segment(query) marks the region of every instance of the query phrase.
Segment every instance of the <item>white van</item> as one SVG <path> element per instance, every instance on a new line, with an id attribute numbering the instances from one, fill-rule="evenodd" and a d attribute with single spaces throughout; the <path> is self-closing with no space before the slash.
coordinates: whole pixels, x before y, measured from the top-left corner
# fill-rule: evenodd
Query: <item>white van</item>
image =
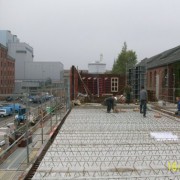
<path id="1" fill-rule="evenodd" d="M 9 114 L 6 109 L 0 109 L 0 117 L 4 117 L 9 115 Z"/>

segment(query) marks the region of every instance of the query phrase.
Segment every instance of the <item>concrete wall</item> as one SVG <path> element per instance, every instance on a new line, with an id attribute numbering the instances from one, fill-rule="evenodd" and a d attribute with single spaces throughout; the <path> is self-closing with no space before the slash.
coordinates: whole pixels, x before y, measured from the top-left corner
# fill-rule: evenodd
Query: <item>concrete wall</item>
<path id="1" fill-rule="evenodd" d="M 25 63 L 25 73 L 26 79 L 31 80 L 38 80 L 45 81 L 48 79 L 46 78 L 51 78 L 53 80 L 58 80 L 63 79 L 63 73 L 62 75 L 63 69 L 63 64 L 59 62 L 29 62 Z"/>
<path id="2" fill-rule="evenodd" d="M 9 43 L 8 46 L 8 54 L 14 58 L 15 58 L 16 62 L 15 63 L 15 77 L 16 81 L 18 79 L 23 80 L 21 79 L 26 79 L 25 70 L 25 62 L 33 62 L 33 51 L 32 47 L 31 47 L 25 43 Z"/>

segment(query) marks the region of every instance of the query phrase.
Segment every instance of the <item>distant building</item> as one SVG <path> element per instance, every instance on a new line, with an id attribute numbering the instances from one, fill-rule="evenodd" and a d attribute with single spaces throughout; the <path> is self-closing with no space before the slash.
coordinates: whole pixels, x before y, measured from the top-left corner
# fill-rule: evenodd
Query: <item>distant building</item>
<path id="1" fill-rule="evenodd" d="M 91 73 L 82 71 L 78 71 L 73 65 L 70 72 L 70 93 L 71 99 L 76 99 L 79 93 L 82 94 L 84 94 L 92 96 L 94 98 L 102 98 L 107 96 L 116 95 L 120 95 L 124 92 L 125 80 L 125 76 L 117 74 L 95 73 Z"/>
<path id="2" fill-rule="evenodd" d="M 23 42 L 20 42 L 16 35 L 12 35 L 10 31 L 2 30 L 0 30 L 0 43 L 2 43 L 8 50 L 8 55 L 14 58 L 15 60 L 15 87 L 14 92 L 16 93 L 20 93 L 26 91 L 29 89 L 35 90 L 37 89 L 49 79 L 50 79 L 53 85 L 56 85 L 60 83 L 63 79 L 63 64 L 60 62 L 37 62 L 33 61 L 34 54 L 33 52 L 33 48 L 29 45 Z"/>
<path id="3" fill-rule="evenodd" d="M 8 50 L 8 55 L 14 58 L 15 60 L 15 80 L 25 80 L 26 78 L 25 72 L 26 73 L 24 66 L 25 67 L 25 62 L 33 62 L 33 48 L 29 45 L 25 43 L 20 42 L 16 35 L 12 35 L 10 31 L 4 30 L 0 30 L 0 43 L 2 43 Z"/>
<path id="4" fill-rule="evenodd" d="M 19 43 L 20 42 L 18 38 L 17 39 L 17 35 L 13 35 L 12 36 L 11 31 L 5 30 L 0 30 L 0 40 L 1 44 L 7 48 L 9 47 L 7 46 L 11 43 Z"/>
<path id="5" fill-rule="evenodd" d="M 106 64 L 104 63 L 102 63 L 103 58 L 103 54 L 100 54 L 100 60 L 98 61 L 93 62 L 88 64 L 88 73 L 91 74 L 102 74 L 106 72 Z"/>
<path id="6" fill-rule="evenodd" d="M 15 61 L 12 57 L 8 56 L 8 49 L 4 45 L 0 44 L 0 94 L 9 94 L 13 93 L 14 89 L 15 70 Z"/>
<path id="7" fill-rule="evenodd" d="M 93 74 L 102 74 L 106 72 L 106 64 L 104 63 L 102 63 L 98 61 L 91 63 L 88 64 L 88 73 Z"/>

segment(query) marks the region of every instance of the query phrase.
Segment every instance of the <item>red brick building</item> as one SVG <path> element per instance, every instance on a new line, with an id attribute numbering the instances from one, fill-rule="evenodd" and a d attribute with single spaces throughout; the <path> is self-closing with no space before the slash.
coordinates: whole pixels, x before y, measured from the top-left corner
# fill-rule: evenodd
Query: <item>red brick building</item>
<path id="1" fill-rule="evenodd" d="M 154 96 L 158 99 L 160 99 L 171 102 L 175 102 L 175 97 L 180 95 L 180 46 L 179 46 L 172 49 L 168 50 L 153 57 L 148 59 L 147 64 L 147 90 L 154 93 Z"/>
<path id="2" fill-rule="evenodd" d="M 74 66 L 71 68 L 70 75 L 70 92 L 71 100 L 76 98 L 78 94 L 78 93 L 87 94 L 91 95 L 96 98 L 101 97 L 103 97 L 107 95 L 119 95 L 123 93 L 124 92 L 125 82 L 125 76 L 116 74 L 90 74 L 87 72 L 81 71 L 79 72 Z"/>
<path id="3" fill-rule="evenodd" d="M 148 69 L 147 74 L 148 79 L 147 84 L 147 88 L 149 91 L 153 91 L 157 99 L 162 99 L 168 101 L 173 101 L 174 97 L 173 96 L 173 89 L 175 86 L 174 82 L 175 80 L 173 73 L 173 65 L 166 65 L 168 66 L 159 67 L 151 69 Z"/>
<path id="4" fill-rule="evenodd" d="M 147 89 L 148 93 L 148 99 L 151 101 L 159 100 L 163 100 L 171 102 L 175 102 L 175 97 L 180 96 L 180 46 L 167 50 L 150 58 L 143 59 L 140 63 L 136 65 L 136 67 L 129 70 L 129 84 L 131 85 L 133 93 L 133 98 L 139 99 L 139 94 L 142 84 Z"/>
<path id="5" fill-rule="evenodd" d="M 1 43 L 0 45 L 0 94 L 9 94 L 13 93 L 14 89 L 15 75 L 15 60 L 11 57 L 7 55 L 7 51 L 8 51 L 6 47 L 4 47 Z"/>

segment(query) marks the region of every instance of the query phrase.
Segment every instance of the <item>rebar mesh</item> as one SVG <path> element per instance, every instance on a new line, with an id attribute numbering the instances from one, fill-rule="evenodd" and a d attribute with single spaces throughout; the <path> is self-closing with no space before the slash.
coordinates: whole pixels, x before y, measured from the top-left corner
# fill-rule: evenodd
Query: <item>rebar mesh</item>
<path id="1" fill-rule="evenodd" d="M 178 179 L 180 175 L 178 167 L 174 169 L 168 165 L 174 162 L 180 163 L 180 148 L 179 139 L 166 138 L 159 140 L 155 138 L 151 137 L 151 132 L 170 132 L 178 137 L 180 134 L 180 123 L 165 116 L 158 118 L 154 118 L 154 112 L 148 112 L 147 117 L 143 118 L 139 112 L 133 112 L 131 109 L 124 113 L 106 113 L 105 110 L 99 109 L 73 109 L 68 117 L 53 143 L 46 154 L 33 178 L 34 179 L 76 179 L 129 179 L 127 178 L 136 179 Z"/>

